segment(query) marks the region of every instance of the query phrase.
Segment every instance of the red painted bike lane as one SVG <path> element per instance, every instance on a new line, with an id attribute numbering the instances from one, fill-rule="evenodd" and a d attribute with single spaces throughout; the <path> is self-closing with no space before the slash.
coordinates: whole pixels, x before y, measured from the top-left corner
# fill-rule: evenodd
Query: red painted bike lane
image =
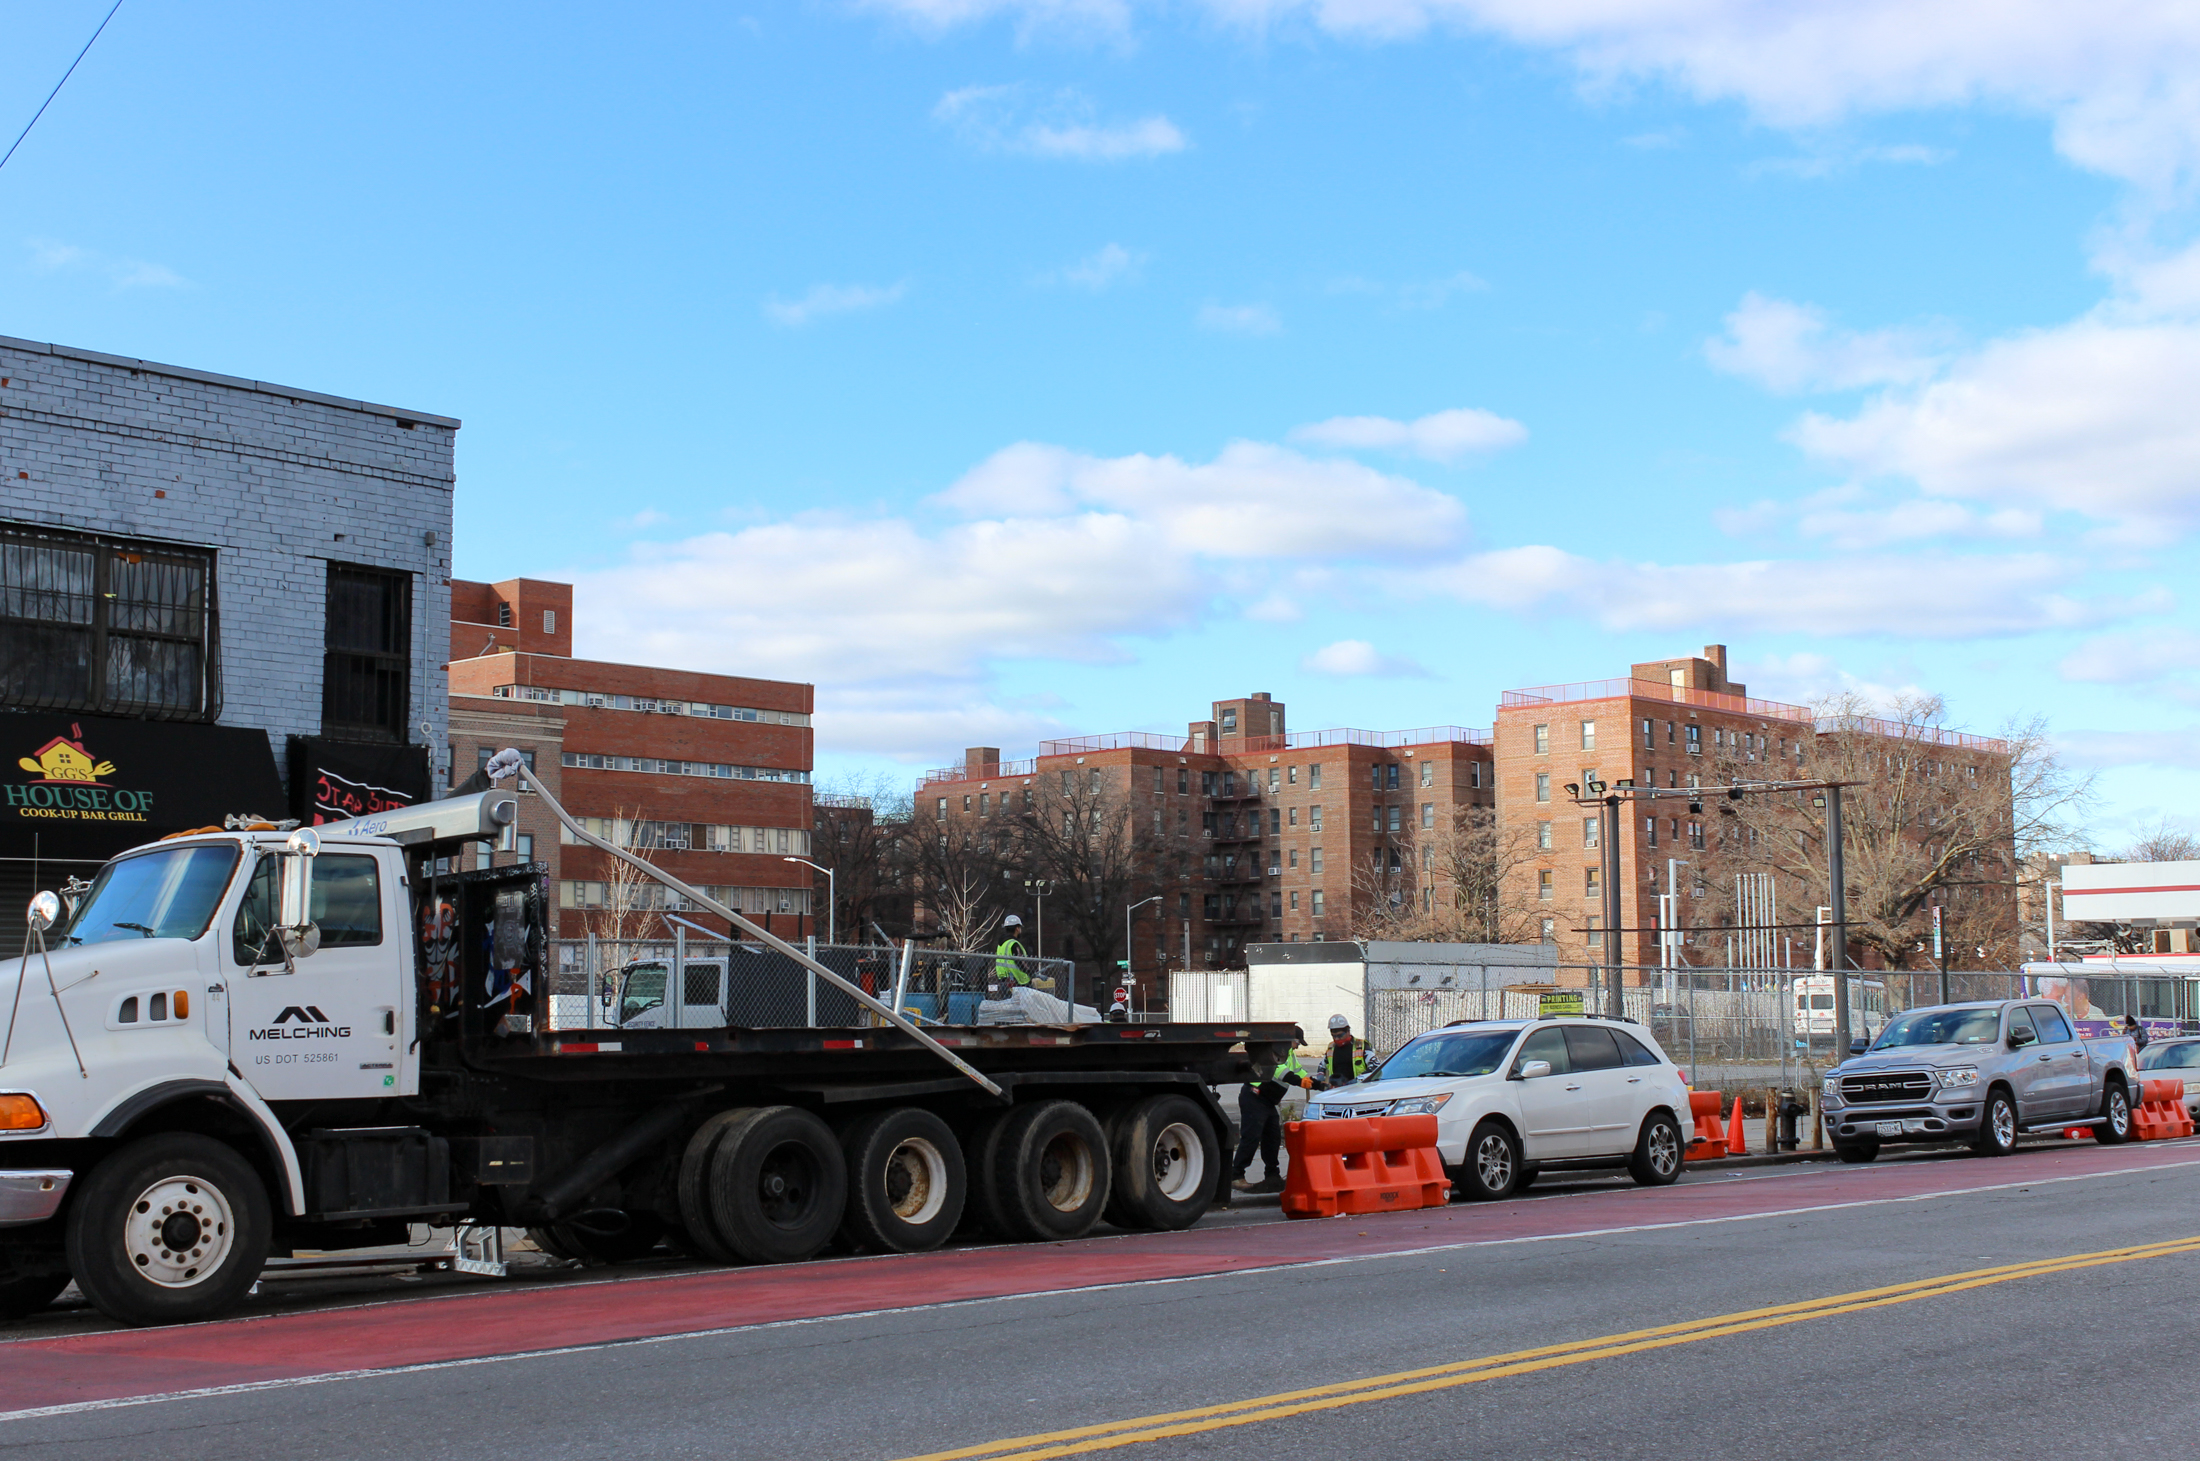
<path id="1" fill-rule="evenodd" d="M 1945 1195 L 2200 1163 L 2200 1143 L 2155 1146 L 2028 1148 L 2008 1161 L 1947 1160 L 1834 1170 L 1821 1167 L 1701 1178 L 1664 1189 L 1612 1188 L 1559 1197 L 1401 1213 L 815 1263 L 440 1294 L 303 1313 L 0 1343 L 0 1413 L 637 1341 L 781 1322 L 1408 1253 L 1434 1247 L 1551 1239 Z"/>

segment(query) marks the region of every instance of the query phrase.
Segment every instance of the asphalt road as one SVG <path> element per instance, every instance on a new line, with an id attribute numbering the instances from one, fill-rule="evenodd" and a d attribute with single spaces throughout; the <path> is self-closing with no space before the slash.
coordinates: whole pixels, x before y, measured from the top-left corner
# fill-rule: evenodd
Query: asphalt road
<path id="1" fill-rule="evenodd" d="M 1116 1453 L 1134 1457 L 1397 1458 L 1951 1457 L 2182 1454 L 2200 1419 L 2183 1364 L 2200 1292 L 2200 1142 L 2107 1148 L 2071 1143 L 1993 1161 L 1962 1156 L 1702 1174 L 1664 1191 L 1583 1182 L 1507 1204 L 1296 1224 L 1244 1213 L 1189 1233 L 728 1272 L 662 1272 L 629 1280 L 446 1289 L 405 1301 L 313 1305 L 241 1321 L 151 1332 L 39 1325 L 0 1348 L 0 1450 L 46 1457 L 466 1457 L 1009 1458 Z"/>

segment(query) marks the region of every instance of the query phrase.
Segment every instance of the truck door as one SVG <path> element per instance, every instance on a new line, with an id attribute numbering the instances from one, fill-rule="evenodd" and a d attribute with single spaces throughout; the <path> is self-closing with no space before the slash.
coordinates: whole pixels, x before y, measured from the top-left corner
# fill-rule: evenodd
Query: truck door
<path id="1" fill-rule="evenodd" d="M 622 974 L 614 1021 L 620 1028 L 643 1029 L 665 1028 L 668 1023 L 665 1006 L 668 966 L 662 963 L 650 962 L 631 965 Z"/>
<path id="2" fill-rule="evenodd" d="M 2043 1092 L 2039 1087 L 2049 1058 L 2037 1044 L 2038 1032 L 2027 1009 L 2018 1006 L 2009 1011 L 2004 1032 L 2004 1048 L 2011 1037 L 2027 1036 L 2027 1043 L 2008 1052 L 2005 1078 L 2011 1087 L 2018 1109 L 2020 1122 L 2044 1118 L 2053 1090 Z"/>
<path id="3" fill-rule="evenodd" d="M 2059 1117 L 2092 1114 L 2092 1074 L 2087 1050 L 2057 1005 L 2028 1006 L 2040 1038 L 2033 1090 L 2042 1102 L 2043 1115 Z"/>
<path id="4" fill-rule="evenodd" d="M 406 1003 L 405 920 L 396 863 L 370 852 L 327 851 L 314 860 L 311 916 L 322 932 L 319 949 L 287 968 L 272 931 L 276 916 L 279 858 L 260 857 L 225 944 L 231 1060 L 266 1101 L 357 1098 L 398 1094 L 400 1087 L 400 1035 Z"/>
<path id="5" fill-rule="evenodd" d="M 699 1029 L 723 1028 L 727 1022 L 724 1004 L 726 983 L 724 962 L 690 960 L 684 964 L 681 985 L 680 1028 Z"/>

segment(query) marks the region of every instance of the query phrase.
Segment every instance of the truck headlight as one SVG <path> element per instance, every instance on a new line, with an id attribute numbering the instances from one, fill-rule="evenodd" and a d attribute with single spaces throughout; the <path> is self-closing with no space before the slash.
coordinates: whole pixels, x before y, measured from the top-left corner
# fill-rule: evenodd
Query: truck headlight
<path id="1" fill-rule="evenodd" d="M 37 1099 L 28 1093 L 0 1093 L 0 1131 L 34 1131 L 42 1129 L 48 1124 L 47 1116 Z"/>
<path id="2" fill-rule="evenodd" d="M 1437 1114 L 1452 1098 L 1451 1092 L 1417 1098 L 1403 1099 L 1392 1105 L 1389 1115 Z"/>
<path id="3" fill-rule="evenodd" d="M 1979 1076 L 1977 1069 L 1972 1067 L 1964 1067 L 1938 1071 L 1938 1080 L 1942 1089 L 1975 1086 Z"/>
<path id="4" fill-rule="evenodd" d="M 1829 1076 L 1822 1081 L 1822 1096 L 1825 1101 L 1836 1103 L 1840 1101 L 1841 1095 L 1837 1077 Z"/>

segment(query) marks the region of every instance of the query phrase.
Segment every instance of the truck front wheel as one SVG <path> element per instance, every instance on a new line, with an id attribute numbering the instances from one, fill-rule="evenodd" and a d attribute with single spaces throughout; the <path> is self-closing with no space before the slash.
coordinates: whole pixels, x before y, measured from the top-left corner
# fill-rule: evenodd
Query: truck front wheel
<path id="1" fill-rule="evenodd" d="M 94 1169 L 79 1191 L 66 1228 L 66 1254 L 77 1284 L 94 1307 L 118 1321 L 136 1326 L 204 1320 L 228 1311 L 247 1295 L 265 1263 L 272 1224 L 270 1202 L 259 1176 L 233 1149 L 208 1137 L 163 1132 L 127 1144 Z"/>
<path id="2" fill-rule="evenodd" d="M 2013 1152 L 2017 1146 L 2018 1114 L 2014 1101 L 2007 1090 L 1998 1086 L 1989 1092 L 1973 1142 L 1973 1150 L 1981 1156 L 2001 1156 Z"/>
<path id="3" fill-rule="evenodd" d="M 2100 1144 L 2120 1144 L 2130 1141 L 2132 1132 L 2132 1116 L 2128 1091 L 2120 1081 L 2110 1080 L 2104 1093 L 2100 1120 L 2093 1128 L 2093 1136 Z"/>

